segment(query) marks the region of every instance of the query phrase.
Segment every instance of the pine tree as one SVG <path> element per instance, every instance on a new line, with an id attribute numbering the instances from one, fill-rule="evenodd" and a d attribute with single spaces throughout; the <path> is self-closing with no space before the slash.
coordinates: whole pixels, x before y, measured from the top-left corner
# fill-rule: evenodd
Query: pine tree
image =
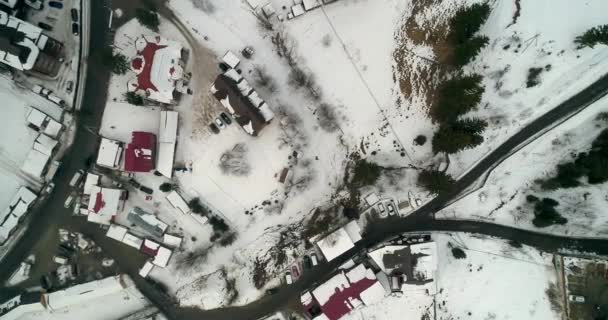
<path id="1" fill-rule="evenodd" d="M 158 26 L 159 28 L 160 21 L 159 21 L 157 13 L 149 9 L 137 8 L 135 13 L 136 17 L 137 20 L 143 25 L 147 27 L 153 31 L 158 32 L 159 30 Z"/>
<path id="2" fill-rule="evenodd" d="M 484 132 L 488 125 L 487 121 L 477 118 L 470 118 L 460 119 L 452 123 L 452 126 L 455 130 L 465 132 L 471 134 L 471 135 L 480 134 Z"/>
<path id="3" fill-rule="evenodd" d="M 577 48 L 580 49 L 585 47 L 589 47 L 594 48 L 595 45 L 600 44 L 608 45 L 608 24 L 606 25 L 602 25 L 594 27 L 586 31 L 581 35 L 576 37 L 574 41 L 578 46 Z"/>
<path id="4" fill-rule="evenodd" d="M 459 9 L 450 21 L 451 33 L 451 38 L 454 43 L 463 43 L 470 39 L 480 28 L 483 23 L 487 20 L 490 12 L 490 7 L 486 2 L 481 4 L 475 4 L 469 7 Z"/>
<path id="5" fill-rule="evenodd" d="M 442 84 L 439 89 L 439 97 L 438 101 L 431 109 L 431 115 L 434 120 L 441 122 L 454 121 L 459 116 L 477 107 L 485 90 L 481 83 L 482 77 L 476 74 L 450 79 Z"/>
<path id="6" fill-rule="evenodd" d="M 465 65 L 471 61 L 475 57 L 479 54 L 480 50 L 486 46 L 489 42 L 489 38 L 485 36 L 476 36 L 471 39 L 462 43 L 456 45 L 454 51 L 454 64 L 460 67 Z"/>
<path id="7" fill-rule="evenodd" d="M 434 194 L 439 194 L 448 193 L 454 190 L 455 184 L 455 180 L 449 175 L 443 172 L 436 170 L 423 170 L 418 177 L 418 185 L 430 192 Z"/>
<path id="8" fill-rule="evenodd" d="M 432 145 L 434 153 L 443 152 L 450 154 L 456 153 L 462 150 L 476 147 L 484 141 L 483 136 L 481 135 L 487 126 L 487 122 L 483 120 L 475 118 L 469 118 L 467 119 L 462 119 L 451 123 L 443 124 L 440 127 L 433 137 Z"/>

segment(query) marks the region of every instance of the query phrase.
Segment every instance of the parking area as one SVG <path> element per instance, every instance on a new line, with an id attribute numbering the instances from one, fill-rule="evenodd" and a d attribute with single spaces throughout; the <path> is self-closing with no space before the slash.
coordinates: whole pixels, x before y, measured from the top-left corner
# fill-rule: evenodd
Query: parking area
<path id="1" fill-rule="evenodd" d="M 585 320 L 606 319 L 608 316 L 608 261 L 594 260 L 569 257 L 564 257 L 564 265 L 566 281 L 566 298 L 568 306 L 568 315 L 569 319 Z"/>

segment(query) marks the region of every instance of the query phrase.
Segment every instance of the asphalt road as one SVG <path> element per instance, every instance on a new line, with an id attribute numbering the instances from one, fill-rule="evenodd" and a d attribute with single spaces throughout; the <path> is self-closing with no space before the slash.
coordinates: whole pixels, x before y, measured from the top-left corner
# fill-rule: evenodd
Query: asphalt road
<path id="1" fill-rule="evenodd" d="M 525 127 L 498 147 L 455 183 L 458 191 L 434 199 L 407 217 L 383 220 L 370 225 L 363 240 L 353 249 L 329 263 L 322 263 L 312 272 L 308 272 L 292 285 L 282 288 L 275 295 L 264 297 L 248 305 L 211 310 L 202 310 L 194 308 L 181 308 L 174 305 L 172 301 L 152 284 L 137 275 L 138 269 L 143 263 L 144 256 L 134 255 L 132 250 L 106 238 L 103 231 L 95 225 L 86 223 L 83 219 L 73 218 L 70 212 L 63 207 L 64 200 L 71 191 L 67 182 L 78 169 L 84 168 L 87 158 L 96 153 L 98 137 L 85 127 L 96 129 L 101 122 L 110 73 L 105 67 L 92 58 L 89 65 L 81 114 L 75 140 L 54 180 L 56 186 L 50 197 L 29 215 L 27 231 L 15 248 L 8 253 L 0 266 L 0 284 L 5 281 L 34 248 L 38 246 L 56 245 L 55 239 L 59 226 L 82 232 L 96 242 L 106 253 L 114 258 L 121 272 L 129 274 L 143 294 L 172 319 L 255 319 L 285 307 L 290 303 L 298 300 L 300 293 L 329 277 L 335 269 L 349 259 L 371 247 L 403 232 L 434 231 L 472 232 L 513 240 L 551 253 L 563 249 L 573 249 L 608 254 L 608 240 L 578 239 L 542 234 L 489 223 L 434 219 L 434 214 L 476 181 L 531 137 L 577 112 L 606 94 L 608 90 L 608 75 L 602 78 L 592 85 Z M 108 39 L 107 25 L 109 13 L 102 1 L 91 1 L 91 29 L 90 44 L 91 52 L 103 47 Z"/>

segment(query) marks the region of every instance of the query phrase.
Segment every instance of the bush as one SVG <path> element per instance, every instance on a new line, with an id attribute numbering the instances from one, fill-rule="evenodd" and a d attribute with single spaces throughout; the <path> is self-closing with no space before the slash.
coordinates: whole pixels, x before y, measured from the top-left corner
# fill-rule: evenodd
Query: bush
<path id="1" fill-rule="evenodd" d="M 465 149 L 473 148 L 481 144 L 484 140 L 483 136 L 481 135 L 487 126 L 487 121 L 475 118 L 469 118 L 446 124 L 442 124 L 433 137 L 432 144 L 433 151 L 436 153 L 441 152 L 445 152 L 449 154 L 453 154 Z"/>
<path id="2" fill-rule="evenodd" d="M 127 57 L 120 53 L 114 53 L 110 47 L 101 51 L 100 55 L 102 64 L 111 69 L 113 73 L 121 75 L 126 73 L 130 69 Z"/>
<path id="3" fill-rule="evenodd" d="M 526 198 L 527 202 L 533 203 L 539 201 L 539 198 L 533 195 L 527 195 Z"/>
<path id="4" fill-rule="evenodd" d="M 361 187 L 375 184 L 379 177 L 383 168 L 374 163 L 366 161 L 365 159 L 362 159 L 355 162 L 354 174 L 352 182 L 357 186 Z"/>
<path id="5" fill-rule="evenodd" d="M 581 35 L 576 37 L 574 41 L 577 45 L 577 48 L 580 49 L 585 47 L 589 47 L 594 48 L 595 45 L 599 44 L 608 45 L 608 24 L 606 25 L 602 25 L 594 27 L 586 31 Z"/>
<path id="6" fill-rule="evenodd" d="M 463 43 L 470 39 L 480 28 L 483 23 L 487 20 L 490 12 L 490 7 L 486 2 L 481 4 L 475 4 L 469 7 L 459 9 L 450 21 L 450 37 L 453 43 Z"/>
<path id="7" fill-rule="evenodd" d="M 144 101 L 143 97 L 135 92 L 126 92 L 124 95 L 128 103 L 134 105 L 138 106 L 142 106 L 144 105 Z"/>
<path id="8" fill-rule="evenodd" d="M 568 220 L 560 215 L 554 208 L 560 204 L 556 200 L 549 198 L 543 198 L 542 200 L 537 202 L 534 207 L 534 214 L 533 225 L 539 228 L 542 228 L 550 226 L 554 224 L 566 224 Z"/>
<path id="9" fill-rule="evenodd" d="M 451 253 L 452 251 L 453 256 L 457 259 L 464 259 L 467 257 L 465 252 L 460 248 L 452 248 Z"/>
<path id="10" fill-rule="evenodd" d="M 234 232 L 232 232 L 220 239 L 219 244 L 221 246 L 228 246 L 232 244 L 237 238 L 237 234 Z"/>
<path id="11" fill-rule="evenodd" d="M 457 117 L 466 113 L 477 107 L 485 90 L 481 84 L 482 76 L 475 74 L 466 76 L 454 78 L 442 83 L 438 89 L 438 101 L 431 108 L 430 114 L 433 119 L 440 122 L 455 121 Z"/>
<path id="12" fill-rule="evenodd" d="M 489 38 L 485 36 L 477 36 L 463 43 L 455 45 L 454 52 L 454 64 L 460 67 L 465 65 L 470 62 L 473 58 L 477 56 L 483 47 L 484 48 L 489 42 Z"/>
<path id="13" fill-rule="evenodd" d="M 208 209 L 202 205 L 199 198 L 197 197 L 189 201 L 188 205 L 190 209 L 191 209 L 193 213 L 198 214 L 203 216 L 207 216 L 208 214 Z"/>
<path id="14" fill-rule="evenodd" d="M 417 145 L 421 146 L 425 144 L 427 140 L 427 137 L 424 135 L 419 135 L 414 139 L 414 143 Z"/>
<path id="15" fill-rule="evenodd" d="M 217 233 L 222 233 L 227 231 L 230 229 L 223 219 L 221 219 L 215 216 L 211 216 L 213 217 L 210 217 L 209 222 L 212 226 L 213 230 Z"/>
<path id="16" fill-rule="evenodd" d="M 169 183 L 165 182 L 167 183 L 163 183 L 159 186 L 159 190 L 163 192 L 169 192 L 175 189 L 175 185 L 170 183 Z"/>
<path id="17" fill-rule="evenodd" d="M 156 32 L 160 31 L 159 30 L 158 26 L 159 28 L 160 21 L 159 21 L 157 13 L 151 10 L 142 8 L 137 8 L 135 14 L 137 20 L 143 25 Z"/>
<path id="18" fill-rule="evenodd" d="M 436 170 L 424 170 L 419 174 L 417 182 L 419 186 L 430 192 L 434 194 L 441 194 L 448 193 L 453 191 L 455 186 L 455 180 L 449 175 L 443 172 Z"/>
<path id="19" fill-rule="evenodd" d="M 543 68 L 539 68 L 535 67 L 536 68 L 530 68 L 528 72 L 528 75 L 526 83 L 526 87 L 529 88 L 536 86 L 540 83 L 540 81 L 539 77 L 543 70 Z"/>

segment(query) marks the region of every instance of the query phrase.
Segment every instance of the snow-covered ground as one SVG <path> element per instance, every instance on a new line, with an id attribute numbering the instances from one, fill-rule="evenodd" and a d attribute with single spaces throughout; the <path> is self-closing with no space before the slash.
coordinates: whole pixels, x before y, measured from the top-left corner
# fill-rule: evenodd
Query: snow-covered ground
<path id="1" fill-rule="evenodd" d="M 542 189 L 534 180 L 554 177 L 557 164 L 573 161 L 575 155 L 589 150 L 592 142 L 601 131 L 608 128 L 607 122 L 595 119 L 599 113 L 608 111 L 608 98 L 603 98 L 559 126 L 528 145 L 498 166 L 490 175 L 484 187 L 468 195 L 452 205 L 437 213 L 437 218 L 476 219 L 546 232 L 576 236 L 605 236 L 608 232 L 608 221 L 606 183 L 597 185 L 584 184 L 579 187 L 551 191 Z M 555 225 L 541 229 L 535 228 L 531 222 L 534 217 L 532 204 L 526 202 L 526 196 L 531 194 L 540 197 L 550 197 L 561 203 L 556 210 L 569 220 L 567 224 Z"/>
<path id="2" fill-rule="evenodd" d="M 557 280 L 555 269 L 552 263 L 552 255 L 545 254 L 529 247 L 516 248 L 502 240 L 486 237 L 479 237 L 468 234 L 448 234 L 441 233 L 432 235 L 438 247 L 437 259 L 438 267 L 435 286 L 437 295 L 431 296 L 423 290 L 415 290 L 415 286 L 401 294 L 389 296 L 377 304 L 358 309 L 343 319 L 351 320 L 368 319 L 387 320 L 410 319 L 540 319 L 560 319 L 560 313 L 553 310 L 546 292 Z M 456 247 L 463 249 L 466 255 L 464 259 L 456 259 L 450 250 Z M 434 318 L 435 309 L 437 313 Z"/>

